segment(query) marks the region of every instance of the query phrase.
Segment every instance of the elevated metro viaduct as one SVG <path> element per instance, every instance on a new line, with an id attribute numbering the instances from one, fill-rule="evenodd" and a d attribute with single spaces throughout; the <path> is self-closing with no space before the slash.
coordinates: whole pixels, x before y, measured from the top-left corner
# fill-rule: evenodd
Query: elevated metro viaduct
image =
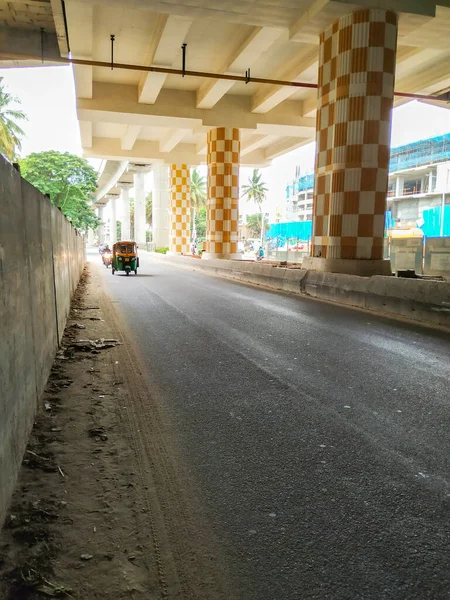
<path id="1" fill-rule="evenodd" d="M 360 0 L 350 3 L 339 0 L 222 1 L 162 0 L 52 0 L 25 5 L 10 1 L 1 11 L 0 59 L 3 65 L 73 62 L 83 154 L 109 160 L 96 197 L 100 215 L 104 204 L 122 194 L 126 197 L 134 176 L 136 193 L 136 241 L 144 241 L 143 172 L 151 167 L 154 172 L 154 224 L 157 245 L 169 245 L 174 253 L 189 251 L 189 166 L 208 163 L 207 257 L 224 258 L 237 257 L 239 165 L 267 166 L 275 157 L 316 139 L 314 222 L 312 253 L 305 266 L 315 269 L 368 274 L 389 272 L 389 264 L 382 260 L 382 249 L 392 107 L 419 93 L 424 101 L 448 106 L 450 83 L 448 32 L 450 28 L 450 0 Z"/>

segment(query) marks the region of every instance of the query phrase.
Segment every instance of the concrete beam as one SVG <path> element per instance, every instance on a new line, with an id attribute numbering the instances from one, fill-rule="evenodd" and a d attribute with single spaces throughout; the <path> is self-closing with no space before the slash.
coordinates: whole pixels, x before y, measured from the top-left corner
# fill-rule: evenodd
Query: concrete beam
<path id="1" fill-rule="evenodd" d="M 121 148 L 124 150 L 130 150 L 132 149 L 137 138 L 142 128 L 140 125 L 128 125 L 127 129 L 121 141 Z"/>
<path id="2" fill-rule="evenodd" d="M 282 140 L 271 145 L 264 150 L 265 159 L 271 161 L 276 158 L 296 149 L 313 141 L 309 138 L 290 138 L 288 139 Z"/>
<path id="3" fill-rule="evenodd" d="M 94 97 L 90 99 L 78 99 L 78 116 L 80 120 L 90 120 L 97 122 L 133 124 L 154 127 L 180 128 L 196 130 L 203 125 L 207 127 L 228 126 L 244 129 L 257 129 L 259 124 L 305 127 L 310 131 L 312 138 L 315 134 L 315 120 L 302 117 L 302 101 L 287 101 L 265 114 L 254 114 L 250 112 L 251 98 L 247 96 L 227 95 L 211 110 L 200 109 L 196 108 L 196 93 L 191 91 L 163 89 L 154 105 L 145 105 L 137 102 L 136 86 L 98 82 L 94 82 Z"/>
<path id="4" fill-rule="evenodd" d="M 95 201 L 98 202 L 113 188 L 126 170 L 128 163 L 127 161 L 108 160 L 99 178 L 95 195 Z"/>
<path id="5" fill-rule="evenodd" d="M 33 56 L 41 57 L 41 33 L 39 30 L 27 29 L 18 29 L 4 26 L 0 26 L 0 54 Z M 60 58 L 60 51 L 57 36 L 55 32 L 43 32 L 43 42 L 44 60 L 47 62 Z M 37 66 L 41 65 L 41 61 L 35 61 Z"/>
<path id="6" fill-rule="evenodd" d="M 252 33 L 241 46 L 225 63 L 219 72 L 229 74 L 229 73 L 244 74 L 247 69 L 252 67 L 255 62 L 260 58 L 261 54 L 267 50 L 283 33 L 282 29 L 277 29 L 265 27 L 255 27 Z M 215 80 L 207 81 L 198 89 L 196 108 L 211 108 L 235 85 L 234 81 Z"/>
<path id="7" fill-rule="evenodd" d="M 69 48 L 65 30 L 65 26 L 63 10 L 63 3 L 59 0 L 50 0 L 53 18 L 55 24 L 57 40 L 61 57 L 67 57 L 69 53 Z"/>
<path id="8" fill-rule="evenodd" d="M 269 78 L 286 80 L 291 81 L 304 81 L 311 83 L 317 81 L 318 71 L 318 66 L 310 73 L 306 75 L 306 71 L 317 64 L 317 47 L 308 44 L 300 51 L 297 56 L 286 65 L 284 65 L 282 70 L 272 73 Z M 272 85 L 270 86 L 266 85 L 261 87 L 253 98 L 251 109 L 253 113 L 266 113 L 270 111 L 279 104 L 297 92 L 299 88 Z"/>
<path id="9" fill-rule="evenodd" d="M 70 28 L 69 35 L 71 47 L 71 53 L 74 58 L 92 60 L 93 56 L 93 6 L 81 5 L 77 3 L 66 3 L 67 18 L 70 23 L 77 23 L 77 27 Z M 73 65 L 73 71 L 75 80 L 76 92 L 78 98 L 92 98 L 93 67 L 85 65 Z"/>
<path id="10" fill-rule="evenodd" d="M 147 58 L 147 64 L 155 66 L 172 68 L 174 62 L 181 52 L 181 45 L 184 43 L 189 30 L 192 24 L 192 20 L 184 17 L 176 16 L 172 16 L 168 17 L 160 16 L 156 37 L 157 41 L 156 47 L 152 47 Z M 155 103 L 162 88 L 168 76 L 167 74 L 149 72 L 148 74 L 144 73 L 140 80 L 138 88 L 138 101 L 141 103 L 151 104 Z"/>
<path id="11" fill-rule="evenodd" d="M 178 129 L 171 129 L 162 141 L 161 139 L 159 143 L 160 147 L 160 151 L 167 153 L 172 151 L 183 139 L 191 130 L 178 128 Z"/>
<path id="12" fill-rule="evenodd" d="M 79 121 L 80 132 L 81 140 L 82 147 L 90 148 L 92 146 L 92 142 L 93 126 L 92 121 Z"/>
<path id="13" fill-rule="evenodd" d="M 196 166 L 206 163 L 206 156 L 201 156 L 197 154 L 197 149 L 195 144 L 180 143 L 174 150 L 169 153 L 161 152 L 158 141 L 137 140 L 132 150 L 126 151 L 122 150 L 120 140 L 113 138 L 101 138 L 93 137 L 92 148 L 83 148 L 84 156 L 92 158 L 101 158 L 111 161 L 127 161 L 141 163 L 172 163 L 187 164 L 191 166 Z M 270 159 L 265 156 L 264 149 L 261 148 L 253 151 L 241 158 L 241 166 L 248 166 L 263 167 L 270 165 Z"/>
<path id="14" fill-rule="evenodd" d="M 247 155 L 257 149 L 268 145 L 271 141 L 276 139 L 276 136 L 263 135 L 251 135 L 246 139 L 241 142 L 241 147 L 240 156 L 242 157 Z"/>

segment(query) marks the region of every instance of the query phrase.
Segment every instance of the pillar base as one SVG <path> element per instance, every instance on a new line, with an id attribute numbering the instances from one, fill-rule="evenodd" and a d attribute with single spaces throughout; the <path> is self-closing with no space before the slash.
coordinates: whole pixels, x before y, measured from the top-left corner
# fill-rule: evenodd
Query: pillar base
<path id="1" fill-rule="evenodd" d="M 392 276 L 392 272 L 390 260 L 348 259 L 325 258 L 315 257 L 304 257 L 302 264 L 302 268 L 308 270 L 356 275 L 364 277 L 370 277 L 374 275 Z"/>
<path id="2" fill-rule="evenodd" d="M 202 259 L 220 259 L 237 260 L 241 260 L 242 258 L 242 254 L 240 253 L 211 253 L 203 252 L 202 255 Z"/>

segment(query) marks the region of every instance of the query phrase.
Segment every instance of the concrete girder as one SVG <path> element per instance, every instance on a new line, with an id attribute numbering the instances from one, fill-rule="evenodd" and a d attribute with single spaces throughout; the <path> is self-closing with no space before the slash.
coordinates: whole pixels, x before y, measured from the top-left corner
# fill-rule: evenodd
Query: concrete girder
<path id="1" fill-rule="evenodd" d="M 305 45 L 298 54 L 288 65 L 284 65 L 282 70 L 272 73 L 270 78 L 292 81 L 304 81 L 308 83 L 313 83 L 317 82 L 318 67 L 317 58 L 317 46 Z M 269 86 L 261 86 L 259 91 L 254 96 L 251 109 L 253 113 L 266 113 L 270 111 L 279 104 L 297 92 L 299 88 L 293 87 L 286 87 L 273 85 Z M 313 71 L 312 77 L 302 76 L 311 66 L 317 66 Z"/>
<path id="2" fill-rule="evenodd" d="M 124 150 L 131 150 L 133 147 L 136 140 L 138 136 L 141 131 L 142 127 L 141 125 L 128 125 L 125 133 L 121 140 L 121 148 Z"/>
<path id="3" fill-rule="evenodd" d="M 290 40 L 295 41 L 319 44 L 318 35 L 332 22 L 338 19 L 345 14 L 363 8 L 387 8 L 399 14 L 403 13 L 399 28 L 399 40 L 409 35 L 416 29 L 436 16 L 436 5 L 442 2 L 424 2 L 424 0 L 392 0 L 388 2 L 384 0 L 358 0 L 352 3 L 347 0 L 311 0 L 291 26 L 289 32 Z"/>
<path id="4" fill-rule="evenodd" d="M 43 41 L 43 46 L 44 58 L 47 64 L 53 60 L 60 58 L 60 50 L 56 33 L 44 31 L 41 39 L 41 32 L 37 30 L 22 29 L 0 26 L 0 55 L 4 54 L 13 56 L 17 55 L 34 56 L 41 57 L 41 44 Z M 21 60 L 22 66 L 29 66 L 34 65 L 39 66 L 43 65 L 40 60 L 28 61 L 26 65 Z M 17 67 L 17 62 L 10 59 L 6 59 L 6 65 L 11 61 L 11 66 Z M 0 63 L 2 67 L 6 66 L 1 58 Z"/>
<path id="5" fill-rule="evenodd" d="M 128 163 L 127 161 L 108 160 L 98 180 L 97 189 L 95 196 L 95 205 L 103 205 L 107 203 L 105 197 L 116 184 L 126 170 Z"/>
<path id="6" fill-rule="evenodd" d="M 285 154 L 309 143 L 312 141 L 310 138 L 287 138 L 289 139 L 284 139 L 273 144 L 264 149 L 264 154 L 266 161 L 270 161 Z"/>
<path id="7" fill-rule="evenodd" d="M 242 75 L 247 69 L 252 67 L 255 62 L 283 33 L 282 29 L 278 29 L 263 27 L 255 27 L 253 31 L 233 56 L 230 57 L 219 71 L 223 73 L 236 73 Z M 201 86 L 197 92 L 197 108 L 211 108 L 235 85 L 234 81 L 215 80 L 207 81 Z"/>
<path id="8" fill-rule="evenodd" d="M 132 150 L 127 151 L 121 150 L 120 139 L 110 138 L 99 138 L 93 137 L 92 148 L 83 148 L 84 156 L 92 158 L 105 158 L 109 161 L 124 161 L 148 163 L 160 163 L 187 164 L 194 167 L 206 163 L 206 156 L 197 153 L 197 144 L 180 143 L 171 153 L 164 153 L 160 151 L 159 141 L 138 140 Z M 268 166 L 271 161 L 266 157 L 264 148 L 259 148 L 247 154 L 241 161 L 242 166 L 250 166 L 259 167 Z"/>
<path id="9" fill-rule="evenodd" d="M 227 126 L 242 129 L 256 129 L 259 124 L 295 126 L 309 128 L 313 137 L 315 130 L 315 120 L 302 117 L 302 101 L 286 101 L 266 114 L 255 114 L 250 112 L 251 98 L 247 96 L 227 95 L 212 110 L 198 109 L 195 105 L 195 92 L 180 90 L 163 89 L 154 105 L 143 105 L 136 101 L 136 86 L 129 85 L 94 82 L 94 95 L 93 99 L 78 99 L 78 115 L 81 120 L 88 120 L 153 126 L 173 128 L 178 127 L 189 129 L 195 129 L 202 125 L 208 127 Z"/>
<path id="10" fill-rule="evenodd" d="M 192 20 L 184 17 L 176 16 L 171 16 L 165 19 L 164 25 L 159 27 L 160 36 L 157 40 L 156 47 L 147 64 L 151 64 L 155 66 L 171 68 L 180 52 L 180 47 L 184 43 L 189 30 L 192 24 Z M 161 90 L 167 78 L 166 74 L 150 72 L 142 74 L 138 88 L 138 97 L 140 103 L 145 103 L 152 104 L 156 101 Z M 160 18 L 161 25 L 164 17 Z"/>
<path id="11" fill-rule="evenodd" d="M 80 119 L 79 123 L 81 142 L 83 148 L 89 148 L 92 146 L 92 142 L 93 126 L 92 121 L 81 121 Z"/>
<path id="12" fill-rule="evenodd" d="M 69 22 L 75 22 L 80 26 L 70 28 L 69 35 L 71 46 L 71 51 L 74 58 L 92 60 L 93 54 L 94 35 L 93 30 L 93 15 L 94 7 L 76 3 L 70 3 L 66 5 L 67 18 Z M 92 98 L 93 67 L 86 65 L 74 65 L 73 70 L 76 88 L 76 93 L 78 98 Z"/>

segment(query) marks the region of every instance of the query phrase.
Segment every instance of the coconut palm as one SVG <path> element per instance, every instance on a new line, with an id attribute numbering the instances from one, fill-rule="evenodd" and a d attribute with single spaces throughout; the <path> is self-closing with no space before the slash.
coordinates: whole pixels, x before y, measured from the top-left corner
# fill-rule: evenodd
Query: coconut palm
<path id="1" fill-rule="evenodd" d="M 207 197 L 206 188 L 206 182 L 204 177 L 195 169 L 191 172 L 191 179 L 190 200 L 193 213 L 192 240 L 195 241 L 197 237 L 196 226 L 196 217 L 197 211 L 205 206 Z"/>
<path id="2" fill-rule="evenodd" d="M 21 148 L 21 138 L 25 135 L 23 131 L 17 123 L 17 121 L 23 121 L 27 119 L 26 115 L 20 110 L 13 108 L 14 105 L 20 104 L 20 100 L 7 92 L 3 84 L 3 77 L 0 77 L 0 152 L 11 161 L 15 159 Z"/>
<path id="3" fill-rule="evenodd" d="M 266 196 L 267 190 L 265 183 L 261 181 L 262 175 L 258 169 L 253 169 L 252 176 L 248 180 L 248 184 L 242 185 L 242 195 L 247 197 L 247 201 L 252 201 L 257 205 L 261 215 L 261 230 L 260 228 L 261 244 L 262 244 L 264 237 L 264 229 L 265 231 L 263 210 L 262 206 Z"/>

